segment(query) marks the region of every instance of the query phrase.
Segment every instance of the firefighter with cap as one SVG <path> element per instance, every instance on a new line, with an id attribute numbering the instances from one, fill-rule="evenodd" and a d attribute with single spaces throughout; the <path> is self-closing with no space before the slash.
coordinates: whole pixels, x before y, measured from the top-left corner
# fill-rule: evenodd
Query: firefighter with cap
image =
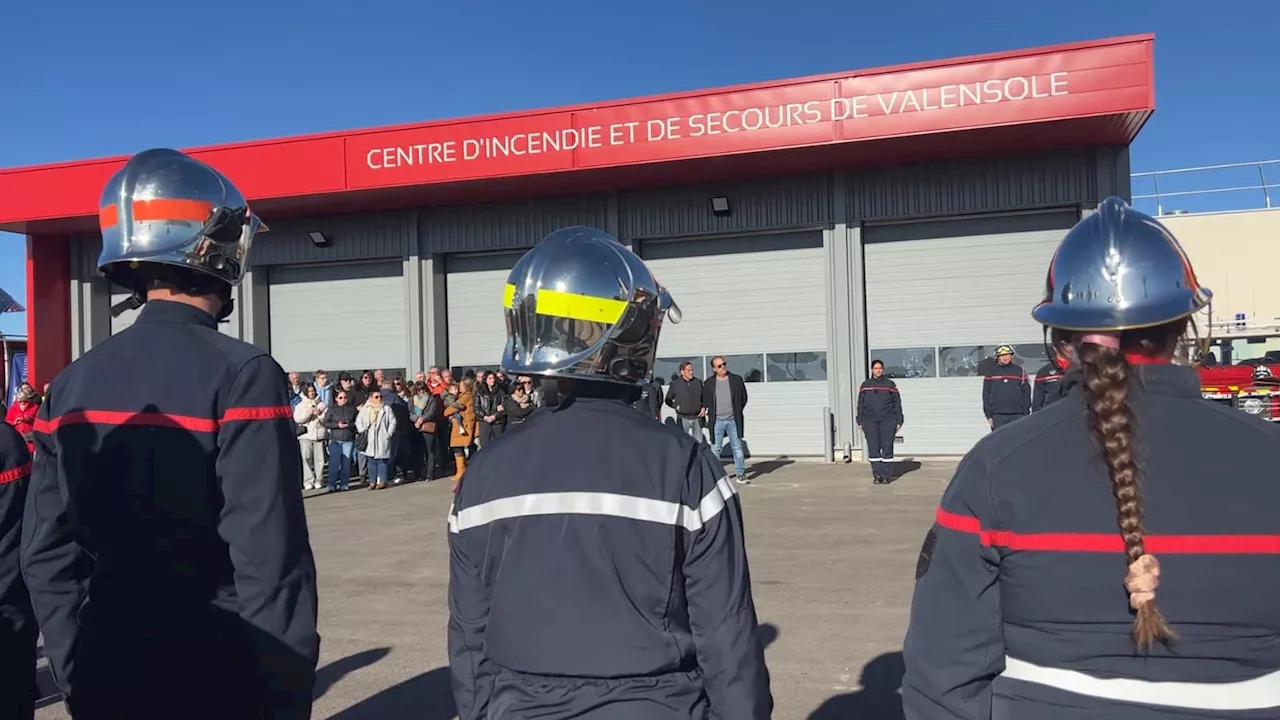
<path id="1" fill-rule="evenodd" d="M 766 720 L 773 706 L 751 589 L 739 499 L 718 458 L 698 441 L 633 410 L 639 387 L 651 377 L 663 318 L 679 322 L 679 309 L 639 257 L 602 231 L 576 226 L 554 232 L 523 256 L 508 276 L 504 299 L 508 336 L 501 367 L 509 374 L 539 376 L 556 401 L 489 445 L 474 460 L 458 490 L 448 518 L 450 565 L 448 642 L 454 695 L 461 720 L 569 719 L 582 720 Z"/>
<path id="2" fill-rule="evenodd" d="M 23 512 L 31 468 L 31 456 L 24 438 L 12 425 L 0 422 L 0 679 L 0 717 L 18 720 L 32 720 L 38 695 L 36 675 L 38 629 L 26 586 L 20 572 L 20 542 Z"/>
<path id="3" fill-rule="evenodd" d="M 232 288 L 242 280 L 254 235 L 264 228 L 233 184 L 214 168 L 176 151 L 156 148 L 134 155 L 106 184 L 99 213 L 103 244 L 98 266 L 107 279 L 133 293 L 126 306 L 142 306 L 135 323 L 89 351 L 57 376 L 35 422 L 35 459 L 23 525 L 22 564 L 53 672 L 76 720 L 103 718 L 307 718 L 310 713 L 318 650 L 316 575 L 302 503 L 300 458 L 284 372 L 266 352 L 219 332 L 217 324 L 232 312 Z"/>
<path id="4" fill-rule="evenodd" d="M 1014 349 L 1008 343 L 997 346 L 994 352 L 995 362 L 988 362 L 984 374 L 983 392 L 982 396 L 984 414 L 991 430 L 997 429 L 1029 414 L 1031 407 L 1031 389 L 1028 376 L 1024 368 L 1014 361 Z"/>
<path id="5" fill-rule="evenodd" d="M 1181 340 L 1210 299 L 1173 235 L 1156 220 L 1111 197 L 1067 234 L 1050 262 L 1044 298 L 1031 312 L 1080 377 L 1064 399 L 978 442 L 961 462 L 941 501 L 920 556 L 905 647 L 904 714 L 908 720 L 993 718 L 1113 719 L 1280 718 L 1280 513 L 1280 490 L 1273 473 L 1280 464 L 1280 433 L 1265 420 L 1202 400 L 1196 373 L 1179 356 Z"/>

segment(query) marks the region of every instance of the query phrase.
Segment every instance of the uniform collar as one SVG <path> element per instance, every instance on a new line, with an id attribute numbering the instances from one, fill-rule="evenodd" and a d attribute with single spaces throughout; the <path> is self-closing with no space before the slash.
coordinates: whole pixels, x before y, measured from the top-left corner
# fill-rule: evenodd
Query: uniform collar
<path id="1" fill-rule="evenodd" d="M 1156 395 L 1176 397 L 1200 397 L 1201 393 L 1199 377 L 1193 368 L 1164 363 L 1132 366 L 1132 371 L 1144 391 Z"/>
<path id="2" fill-rule="evenodd" d="M 1193 368 L 1179 366 L 1167 363 L 1131 366 L 1131 373 L 1139 392 L 1162 396 L 1186 398 L 1201 397 L 1201 387 L 1198 375 Z M 1071 390 L 1083 382 L 1079 370 L 1072 369 L 1064 375 L 1063 382 L 1067 390 Z"/>
<path id="3" fill-rule="evenodd" d="M 141 323 L 162 322 L 202 325 L 215 330 L 218 322 L 212 315 L 200 309 L 185 303 L 159 300 L 148 300 L 143 306 L 136 321 Z"/>

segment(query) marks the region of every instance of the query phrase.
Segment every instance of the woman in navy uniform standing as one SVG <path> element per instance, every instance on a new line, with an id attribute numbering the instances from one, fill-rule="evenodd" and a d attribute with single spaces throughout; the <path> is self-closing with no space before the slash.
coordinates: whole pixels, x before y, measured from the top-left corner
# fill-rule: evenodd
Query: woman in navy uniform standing
<path id="1" fill-rule="evenodd" d="M 1051 260 L 1044 297 L 1031 314 L 1049 329 L 1055 350 L 1070 359 L 1080 378 L 1065 398 L 998 433 L 984 437 L 960 463 L 922 549 L 905 652 L 904 709 L 908 720 L 981 719 L 1280 718 L 1280 531 L 1280 487 L 1273 474 L 1280 461 L 1280 432 L 1256 417 L 1203 401 L 1194 370 L 1171 362 L 1194 314 L 1210 302 L 1173 235 L 1154 219 L 1111 197 L 1067 234 Z"/>
<path id="2" fill-rule="evenodd" d="M 860 386 L 855 421 L 863 430 L 867 443 L 867 458 L 871 465 L 874 484 L 889 484 L 893 477 L 894 450 L 893 446 L 896 435 L 903 425 L 903 414 L 900 393 L 894 381 L 884 375 L 884 363 L 876 358 L 871 364 L 871 376 Z"/>

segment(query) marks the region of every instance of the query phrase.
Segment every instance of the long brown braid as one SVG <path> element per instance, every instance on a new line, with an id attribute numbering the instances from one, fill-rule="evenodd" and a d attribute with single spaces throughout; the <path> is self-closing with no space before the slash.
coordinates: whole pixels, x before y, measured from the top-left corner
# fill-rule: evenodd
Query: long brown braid
<path id="1" fill-rule="evenodd" d="M 1115 496 L 1119 529 L 1124 540 L 1128 563 L 1132 564 L 1145 554 L 1142 501 L 1139 484 L 1140 472 L 1137 455 L 1135 418 L 1130 402 L 1131 367 L 1124 354 L 1125 350 L 1157 354 L 1170 351 L 1185 327 L 1185 320 L 1170 325 L 1127 332 L 1121 337 L 1121 349 L 1086 343 L 1075 343 L 1074 350 L 1082 375 L 1082 384 L 1089 426 L 1102 451 Z M 1146 651 L 1156 642 L 1173 640 L 1176 635 L 1152 600 L 1141 605 L 1137 611 L 1132 631 L 1135 644 Z"/>

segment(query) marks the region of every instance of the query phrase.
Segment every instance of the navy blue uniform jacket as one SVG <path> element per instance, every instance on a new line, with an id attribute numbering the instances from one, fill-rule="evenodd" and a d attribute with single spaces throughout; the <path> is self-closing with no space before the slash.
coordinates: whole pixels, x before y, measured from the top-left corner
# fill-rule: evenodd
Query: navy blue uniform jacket
<path id="1" fill-rule="evenodd" d="M 1065 378 L 1064 373 L 1058 366 L 1051 362 L 1043 366 L 1035 376 L 1031 407 L 1033 411 L 1037 412 L 1066 396 L 1068 389 L 1072 383 Z"/>
<path id="2" fill-rule="evenodd" d="M 1123 582 L 1127 567 L 1111 484 L 1086 421 L 1081 388 L 1075 386 L 1064 399 L 980 441 L 963 460 L 945 493 L 921 557 L 905 648 L 904 708 L 907 720 L 1106 719 L 1280 718 L 1280 695 L 1274 675 L 1262 701 L 1255 690 L 1205 683 L 1237 683 L 1280 671 L 1280 429 L 1245 413 L 1203 401 L 1194 370 L 1167 365 L 1138 366 L 1130 398 L 1136 420 L 1147 550 L 1161 562 L 1156 603 L 1181 639 L 1146 653 L 1136 650 L 1131 637 L 1132 616 Z M 1122 679 L 1100 690 L 1096 678 Z"/>
<path id="3" fill-rule="evenodd" d="M 31 469 L 31 458 L 26 444 L 19 432 L 7 423 L 0 422 L 0 719 L 29 720 L 34 716 L 36 697 L 36 655 L 38 630 L 26 587 L 20 572 L 20 543 L 23 511 Z"/>
<path id="4" fill-rule="evenodd" d="M 718 459 L 691 438 L 636 411 L 620 400 L 577 398 L 540 411 L 488 445 L 467 470 L 448 520 L 451 552 L 449 646 L 454 692 L 461 720 L 558 720 L 767 720 L 773 707 L 751 590 L 739 500 Z"/>
<path id="5" fill-rule="evenodd" d="M 91 350 L 57 376 L 36 421 L 36 453 L 23 530 L 22 566 L 45 639 L 46 653 L 73 714 L 108 715 L 129 707 L 128 716 L 309 718 L 318 650 L 316 575 L 301 498 L 301 466 L 285 375 L 272 358 L 258 348 L 219 333 L 212 315 L 176 302 L 149 301 L 132 326 Z"/>
<path id="6" fill-rule="evenodd" d="M 1031 389 L 1026 371 L 1016 363 L 1005 365 L 991 363 L 984 373 L 983 396 L 984 417 L 991 418 L 995 415 L 1024 415 L 1030 412 L 1031 404 Z"/>
<path id="7" fill-rule="evenodd" d="M 904 423 L 904 417 L 900 393 L 893 380 L 882 375 L 880 378 L 871 377 L 864 381 L 860 387 L 857 400 L 855 422 L 859 425 L 868 422 L 892 421 L 900 426 Z"/>

